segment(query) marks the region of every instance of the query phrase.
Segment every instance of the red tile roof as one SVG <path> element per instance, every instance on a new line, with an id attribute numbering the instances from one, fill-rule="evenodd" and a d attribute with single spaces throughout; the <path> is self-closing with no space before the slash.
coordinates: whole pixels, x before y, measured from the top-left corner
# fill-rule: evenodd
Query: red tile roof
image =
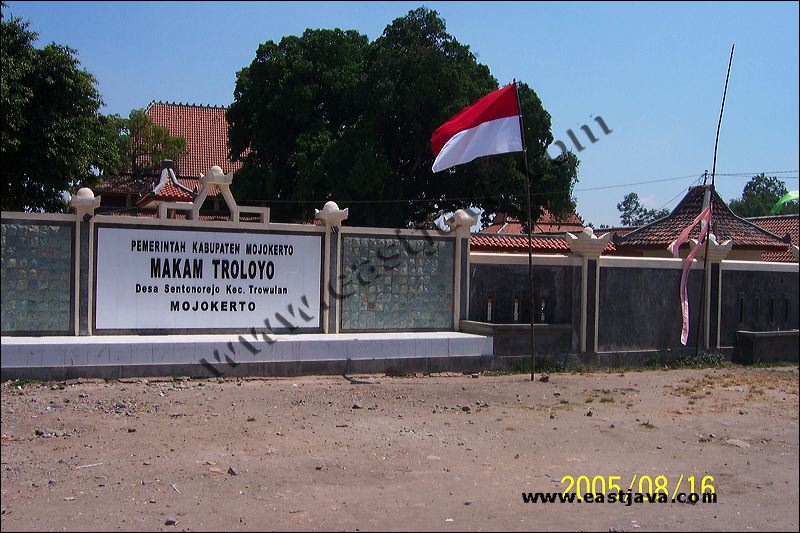
<path id="1" fill-rule="evenodd" d="M 92 188 L 93 192 L 97 193 L 114 194 L 138 194 L 150 189 L 153 180 L 158 178 L 158 176 L 153 176 L 135 177 L 131 175 L 120 175 L 116 176 L 101 176 Z"/>
<path id="2" fill-rule="evenodd" d="M 106 207 L 98 207 L 95 212 L 99 215 L 109 215 L 147 218 L 155 218 L 157 215 L 157 210 L 137 207 L 128 208 Z"/>
<path id="3" fill-rule="evenodd" d="M 144 207 L 154 203 L 162 202 L 193 202 L 197 195 L 197 191 L 186 187 L 174 174 L 171 169 L 168 174 L 162 169 L 161 175 L 151 188 L 141 199 L 136 202 L 137 206 Z"/>
<path id="4" fill-rule="evenodd" d="M 621 237 L 616 244 L 618 249 L 625 251 L 636 249 L 666 248 L 701 211 L 705 186 L 691 187 L 687 194 L 668 216 L 646 225 Z M 767 251 L 785 251 L 788 246 L 780 237 L 734 214 L 716 192 L 713 192 L 712 199 L 713 211 L 711 228 L 719 243 L 732 239 L 734 248 Z M 689 236 L 697 239 L 699 231 L 699 224 Z"/>
<path id="5" fill-rule="evenodd" d="M 178 182 L 189 190 L 199 191 L 201 186 L 199 180 L 200 174 L 204 174 L 214 165 L 220 166 L 225 174 L 239 170 L 242 166 L 240 162 L 231 162 L 228 158 L 227 122 L 225 116 L 226 108 L 222 107 L 168 103 L 153 101 L 145 111 L 154 123 L 167 128 L 171 135 L 181 136 L 186 139 L 187 154 L 174 164 Z M 128 175 L 101 177 L 93 189 L 98 194 L 129 194 L 138 195 L 146 203 L 154 201 L 193 201 L 192 195 L 170 184 L 166 185 L 158 195 L 152 194 L 152 190 L 158 183 L 159 174 L 138 179 Z M 221 192 L 213 185 L 208 196 L 218 196 Z"/>
<path id="6" fill-rule="evenodd" d="M 140 202 L 137 202 L 138 205 L 146 205 L 151 202 L 155 201 L 178 202 L 192 202 L 196 196 L 181 188 L 177 187 L 172 183 L 168 181 L 157 193 L 153 191 L 149 192 Z"/>
<path id="7" fill-rule="evenodd" d="M 189 192 L 171 182 L 166 183 L 157 193 L 154 190 L 158 182 L 154 186 L 149 188 L 142 198 L 137 203 L 137 205 L 145 206 L 153 202 L 165 201 L 170 202 L 174 201 L 189 202 L 193 202 L 195 198 L 199 193 L 202 186 L 200 179 L 194 178 L 179 178 L 178 176 L 177 180 L 180 185 L 191 192 Z M 217 186 L 213 184 L 209 186 L 209 192 L 208 197 L 220 196 L 221 194 Z"/>
<path id="8" fill-rule="evenodd" d="M 797 246 L 800 235 L 800 215 L 782 215 L 778 216 L 754 217 L 746 219 L 747 220 L 772 233 L 780 237 L 789 236 L 793 245 Z M 762 252 L 761 257 L 762 261 L 777 262 L 787 262 L 792 263 L 796 262 L 794 255 L 790 250 L 776 252 L 770 251 Z"/>
<path id="9" fill-rule="evenodd" d="M 713 199 L 713 210 L 712 228 L 720 243 L 731 238 L 736 248 L 762 251 L 762 260 L 776 262 L 794 262 L 795 258 L 782 238 L 788 233 L 796 245 L 800 226 L 797 215 L 763 217 L 747 220 L 735 215 L 715 192 Z M 604 250 L 604 254 L 628 254 L 640 249 L 666 248 L 699 213 L 702 206 L 704 187 L 693 187 L 669 216 L 642 227 L 601 228 L 595 231 L 598 238 L 606 233 L 612 233 L 613 239 Z M 527 253 L 527 239 L 518 220 L 499 214 L 493 225 L 470 237 L 471 250 L 476 252 Z M 546 213 L 537 225 L 532 243 L 533 253 L 569 253 L 569 247 L 563 235 L 544 236 L 542 230 L 553 221 L 552 215 Z M 561 224 L 559 233 L 580 231 L 583 227 L 580 218 L 574 215 Z M 700 229 L 695 229 L 691 235 L 696 238 Z"/>
<path id="10" fill-rule="evenodd" d="M 178 183 L 183 187 L 176 187 L 172 180 L 168 181 L 158 192 L 155 192 L 155 186 L 140 200 L 136 204 L 144 206 L 152 202 L 193 202 L 199 193 L 202 186 L 199 179 L 195 178 L 178 178 Z M 208 197 L 220 196 L 219 188 L 215 185 L 210 185 L 208 191 Z M 191 193 L 184 189 L 191 191 Z"/>
<path id="11" fill-rule="evenodd" d="M 179 177 L 178 180 L 183 186 L 197 193 L 201 190 L 202 186 L 201 182 L 199 178 L 183 178 Z M 221 194 L 217 186 L 213 184 L 209 186 L 209 196 L 217 196 Z"/>
<path id="12" fill-rule="evenodd" d="M 783 237 L 788 234 L 791 240 L 791 244 L 798 245 L 798 241 L 800 236 L 800 215 L 781 215 L 777 216 L 755 217 L 745 219 L 779 237 Z"/>
<path id="13" fill-rule="evenodd" d="M 782 252 L 767 252 L 765 251 L 761 252 L 761 261 L 769 262 L 784 263 L 796 263 L 797 261 L 794 256 L 792 252 L 787 250 Z"/>
<path id="14" fill-rule="evenodd" d="M 597 229 L 594 230 L 597 235 L 608 233 L 616 234 L 621 237 L 638 229 L 640 226 L 622 226 L 618 227 L 609 227 Z"/>
<path id="15" fill-rule="evenodd" d="M 551 213 L 542 207 L 542 214 L 534 225 L 533 233 L 539 234 L 546 233 L 580 232 L 584 229 L 585 225 L 584 221 L 573 212 L 568 214 L 563 220 L 559 220 Z M 498 214 L 495 218 L 493 224 L 479 232 L 486 234 L 526 234 L 523 225 L 518 219 L 502 214 Z"/>
<path id="16" fill-rule="evenodd" d="M 225 174 L 241 169 L 241 162 L 231 162 L 228 158 L 228 125 L 225 117 L 226 107 L 180 104 L 153 101 L 146 110 L 153 123 L 167 128 L 171 135 L 181 136 L 186 139 L 187 155 L 176 162 L 177 174 L 185 178 L 199 178 L 201 173 L 206 173 L 214 165 L 220 166 Z"/>
<path id="17" fill-rule="evenodd" d="M 138 195 L 140 198 L 150 193 L 159 181 L 159 175 L 151 175 L 137 179 L 129 175 L 120 175 L 122 176 L 101 177 L 92 189 L 97 195 L 110 194 Z M 157 198 L 158 200 L 175 201 L 193 201 L 191 195 L 171 185 L 167 192 L 173 196 L 162 198 Z M 177 177 L 178 182 L 188 189 L 199 193 L 201 186 L 199 178 L 191 178 Z M 215 197 L 221 194 L 216 185 L 210 185 L 209 197 Z"/>
<path id="18" fill-rule="evenodd" d="M 499 235 L 478 233 L 470 235 L 470 250 L 474 252 L 497 253 L 528 253 L 528 236 L 521 236 Z M 566 254 L 571 251 L 564 235 L 551 235 L 533 234 L 531 241 L 531 247 L 534 254 Z M 608 253 L 616 251 L 614 246 L 610 241 L 603 252 Z M 602 236 L 604 232 L 599 232 L 598 237 Z"/>
<path id="19" fill-rule="evenodd" d="M 528 241 L 527 236 L 504 236 L 478 233 L 470 236 L 470 251 L 479 252 L 522 253 L 527 253 L 528 247 Z M 531 242 L 534 253 L 544 253 L 561 254 L 569 253 L 570 249 L 564 237 L 558 236 L 537 236 L 532 238 Z"/>

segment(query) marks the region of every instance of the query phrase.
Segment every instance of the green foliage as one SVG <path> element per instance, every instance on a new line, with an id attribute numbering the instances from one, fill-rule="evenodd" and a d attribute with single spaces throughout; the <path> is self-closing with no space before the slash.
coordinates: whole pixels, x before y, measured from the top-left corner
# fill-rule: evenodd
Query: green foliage
<path id="1" fill-rule="evenodd" d="M 786 367 L 796 366 L 798 362 L 787 360 L 781 361 L 757 361 L 752 364 L 753 367 L 758 368 Z"/>
<path id="2" fill-rule="evenodd" d="M 353 202 L 382 201 L 379 209 L 360 207 L 351 211 L 350 223 L 361 225 L 409 225 L 430 220 L 432 214 L 474 205 L 484 208 L 486 217 L 499 210 L 524 218 L 524 170 L 519 153 L 483 158 L 441 173 L 432 174 L 431 133 L 452 115 L 499 86 L 487 67 L 477 62 L 470 49 L 445 32 L 445 23 L 436 12 L 421 7 L 392 22 L 374 42 L 356 31 L 306 29 L 302 36 L 286 36 L 278 43 L 269 41 L 259 46 L 252 64 L 238 72 L 233 104 L 227 112 L 231 156 L 244 161 L 233 187 L 239 199 L 266 200 L 276 220 L 308 220 L 321 200 L 336 199 L 342 208 Z M 578 160 L 571 152 L 551 161 L 544 150 L 552 141 L 550 118 L 534 91 L 522 83 L 520 93 L 533 190 L 539 193 L 570 191 L 576 180 Z M 570 192 L 553 195 L 539 194 L 533 197 L 534 214 L 541 205 L 558 215 L 575 208 Z"/>
<path id="3" fill-rule="evenodd" d="M 493 376 L 514 375 L 527 373 L 530 374 L 530 363 L 529 359 L 524 361 L 518 358 L 518 359 L 504 367 L 483 371 L 483 375 L 488 376 Z"/>
<path id="4" fill-rule="evenodd" d="M 18 387 L 23 388 L 30 385 L 35 385 L 41 383 L 37 380 L 31 379 L 16 379 L 12 380 L 7 380 L 6 384 L 8 388 L 16 388 Z"/>
<path id="5" fill-rule="evenodd" d="M 721 353 L 705 352 L 701 352 L 696 355 L 694 354 L 686 354 L 675 361 L 674 366 L 679 367 L 705 368 L 710 367 L 720 367 L 730 365 L 729 361 Z"/>
<path id="6" fill-rule="evenodd" d="M 730 200 L 729 207 L 733 212 L 741 217 L 767 216 L 771 214 L 771 210 L 776 203 L 787 191 L 785 185 L 777 177 L 767 177 L 763 172 L 749 180 L 745 186 L 741 198 Z M 782 214 L 798 214 L 798 202 L 792 202 L 783 205 Z"/>
<path id="7" fill-rule="evenodd" d="M 661 357 L 660 354 L 655 353 L 650 355 L 646 361 L 644 367 L 650 369 L 657 369 L 662 367 Z"/>
<path id="8" fill-rule="evenodd" d="M 128 119 L 122 119 L 115 115 L 103 118 L 107 121 L 109 130 L 107 138 L 111 139 L 114 148 L 111 152 L 113 157 L 102 170 L 105 173 L 129 173 L 137 177 L 144 176 L 157 173 L 163 161 L 167 159 L 177 161 L 187 153 L 185 137 L 177 136 L 172 136 L 167 128 L 154 124 L 143 109 L 133 109 L 130 114 Z"/>
<path id="9" fill-rule="evenodd" d="M 32 46 L 38 35 L 28 29 L 29 23 L 13 17 L 7 19 L 4 12 L 0 38 L 2 65 L 0 88 L 0 104 L 2 111 L 0 146 L 3 185 L 2 210 L 38 210 L 59 211 L 67 207 L 61 193 L 84 181 L 90 169 L 111 157 L 103 151 L 109 145 L 96 132 L 107 131 L 107 121 L 97 112 L 102 103 L 93 75 L 80 68 L 75 49 L 53 43 L 39 49 Z"/>
<path id="10" fill-rule="evenodd" d="M 621 223 L 625 226 L 639 226 L 644 225 L 669 215 L 669 209 L 647 209 L 641 204 L 637 193 L 631 192 L 625 196 L 622 202 L 617 204 L 617 208 L 620 212 L 620 217 Z"/>
<path id="11" fill-rule="evenodd" d="M 536 374 L 547 373 L 561 373 L 566 372 L 568 368 L 564 361 L 560 359 L 556 360 L 553 360 L 549 358 L 538 357 L 536 358 L 535 371 Z M 531 367 L 528 363 L 528 369 Z"/>
<path id="12" fill-rule="evenodd" d="M 567 364 L 561 359 L 553 359 L 541 356 L 537 356 L 535 362 L 535 374 L 539 374 L 546 373 L 550 374 L 557 373 L 562 373 L 570 371 L 575 371 L 575 367 Z M 505 367 L 482 372 L 485 375 L 492 376 L 525 374 L 531 374 L 531 369 L 530 358 L 519 357 L 514 360 Z"/>

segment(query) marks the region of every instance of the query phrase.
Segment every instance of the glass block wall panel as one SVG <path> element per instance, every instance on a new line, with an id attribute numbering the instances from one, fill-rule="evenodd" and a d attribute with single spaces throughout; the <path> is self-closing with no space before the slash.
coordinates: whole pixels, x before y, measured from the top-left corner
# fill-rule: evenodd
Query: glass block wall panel
<path id="1" fill-rule="evenodd" d="M 28 223 L 20 221 L 8 222 L 3 221 L 0 234 L 2 290 L 0 318 L 3 333 L 25 332 L 36 333 L 70 333 L 72 329 L 71 315 L 72 309 L 71 297 L 73 269 L 73 229 L 72 225 L 49 225 Z"/>
<path id="2" fill-rule="evenodd" d="M 454 263 L 455 244 L 452 239 L 446 239 L 368 236 L 344 236 L 342 255 L 342 286 L 339 294 L 341 309 L 341 331 L 368 330 L 382 331 L 389 330 L 399 330 L 432 329 L 449 330 L 453 328 L 454 280 Z"/>

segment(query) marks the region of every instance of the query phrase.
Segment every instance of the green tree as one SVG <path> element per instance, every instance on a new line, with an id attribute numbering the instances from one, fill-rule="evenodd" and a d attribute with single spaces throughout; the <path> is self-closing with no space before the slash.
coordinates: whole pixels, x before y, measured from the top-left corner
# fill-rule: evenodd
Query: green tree
<path id="1" fill-rule="evenodd" d="M 338 175 L 338 159 L 343 159 L 366 172 L 374 170 L 373 160 L 354 161 L 359 151 L 363 126 L 356 121 L 359 107 L 364 105 L 364 63 L 369 39 L 354 31 L 308 30 L 301 36 L 284 37 L 279 44 L 269 41 L 259 46 L 254 61 L 238 73 L 233 102 L 227 113 L 231 153 L 245 162 L 234 183 L 234 192 L 239 199 L 270 199 L 279 202 L 271 205 L 273 219 L 309 219 L 315 205 L 303 201 L 326 197 L 329 191 L 339 191 L 348 177 Z"/>
<path id="2" fill-rule="evenodd" d="M 771 210 L 775 204 L 787 191 L 785 185 L 777 177 L 767 177 L 763 172 L 748 181 L 743 190 L 741 198 L 730 200 L 729 207 L 734 213 L 742 217 L 767 216 L 771 214 Z M 782 214 L 798 214 L 798 202 L 793 202 L 785 205 L 782 210 Z"/>
<path id="3" fill-rule="evenodd" d="M 355 31 L 307 29 L 301 37 L 285 37 L 277 44 L 270 41 L 259 46 L 254 61 L 238 73 L 234 101 L 227 114 L 232 157 L 244 161 L 233 187 L 241 199 L 266 200 L 277 220 L 308 219 L 321 200 L 334 199 L 344 206 L 352 202 L 351 223 L 366 225 L 405 225 L 429 222 L 436 214 L 472 205 L 483 208 L 485 218 L 500 210 L 525 219 L 524 170 L 519 153 L 484 158 L 435 175 L 431 170 L 433 159 L 430 144 L 431 133 L 452 115 L 499 86 L 486 66 L 478 63 L 473 53 L 445 31 L 445 23 L 436 12 L 421 7 L 392 22 L 375 42 Z M 532 181 L 534 217 L 541 205 L 560 215 L 575 207 L 570 191 L 576 180 L 578 160 L 571 152 L 551 161 L 544 150 L 551 143 L 550 118 L 533 89 L 521 83 L 520 94 Z"/>
<path id="4" fill-rule="evenodd" d="M 109 133 L 102 138 L 110 139 L 113 145 L 112 156 L 105 167 L 101 169 L 105 174 L 114 174 L 129 173 L 136 177 L 141 177 L 154 174 L 158 172 L 163 161 L 168 159 L 176 162 L 187 153 L 185 137 L 171 135 L 167 128 L 153 123 L 150 117 L 141 109 L 135 109 L 130 112 L 128 119 L 122 119 L 115 115 L 103 118 L 108 122 Z"/>
<path id="5" fill-rule="evenodd" d="M 80 67 L 76 51 L 68 47 L 52 43 L 40 49 L 33 46 L 38 34 L 28 29 L 29 23 L 13 17 L 9 18 L 3 12 L 0 39 L 2 70 L 0 77 L 0 104 L 2 111 L 0 145 L 3 191 L 1 203 L 3 210 L 39 210 L 57 211 L 67 208 L 62 193 L 85 181 L 89 170 L 113 158 L 106 150 L 111 146 L 101 133 L 110 131 L 107 121 L 97 111 L 102 104 L 94 76 Z"/>
<path id="6" fill-rule="evenodd" d="M 647 209 L 641 203 L 637 193 L 631 192 L 625 196 L 622 202 L 617 204 L 617 208 L 620 212 L 620 219 L 623 226 L 639 226 L 644 225 L 669 215 L 669 210 L 665 208 L 659 209 Z"/>

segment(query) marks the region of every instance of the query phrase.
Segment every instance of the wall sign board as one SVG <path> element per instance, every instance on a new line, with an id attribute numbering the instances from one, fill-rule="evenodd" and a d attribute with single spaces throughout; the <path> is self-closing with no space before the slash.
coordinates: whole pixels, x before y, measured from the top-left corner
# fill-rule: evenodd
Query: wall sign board
<path id="1" fill-rule="evenodd" d="M 265 328 L 264 320 L 268 318 L 274 330 L 290 328 L 274 319 L 279 312 L 292 327 L 307 329 L 319 328 L 322 260 L 322 235 L 313 233 L 267 233 L 107 227 L 96 228 L 95 273 L 95 329 L 99 331 L 186 330 L 236 330 L 245 332 L 254 327 L 259 331 Z"/>

